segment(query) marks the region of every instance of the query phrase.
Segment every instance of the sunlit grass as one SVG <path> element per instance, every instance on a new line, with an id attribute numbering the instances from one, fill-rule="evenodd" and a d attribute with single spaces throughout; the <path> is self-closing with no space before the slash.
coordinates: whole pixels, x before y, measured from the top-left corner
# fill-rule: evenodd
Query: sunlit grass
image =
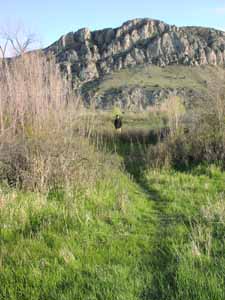
<path id="1" fill-rule="evenodd" d="M 0 293 L 1 299 L 116 299 L 224 299 L 223 280 L 224 264 L 224 239 L 223 235 L 225 223 L 223 198 L 225 190 L 224 185 L 225 175 L 216 166 L 200 167 L 188 173 L 171 170 L 153 170 L 145 171 L 137 183 L 119 170 L 104 180 L 99 182 L 92 190 L 55 190 L 45 195 L 41 194 L 20 192 L 3 187 L 1 193 L 4 204 L 1 208 L 0 259 Z"/>

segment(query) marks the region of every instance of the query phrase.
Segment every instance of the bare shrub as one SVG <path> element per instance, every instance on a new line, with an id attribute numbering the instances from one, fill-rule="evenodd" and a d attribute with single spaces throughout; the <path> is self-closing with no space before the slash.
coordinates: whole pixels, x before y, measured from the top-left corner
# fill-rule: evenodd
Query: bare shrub
<path id="1" fill-rule="evenodd" d="M 147 161 L 147 165 L 150 167 L 157 168 L 166 167 L 170 167 L 171 165 L 171 153 L 168 151 L 167 144 L 163 142 L 157 143 L 159 144 L 149 146 L 148 150 L 146 151 Z"/>
<path id="2" fill-rule="evenodd" d="M 0 26 L 0 55 L 3 60 L 7 57 L 21 56 L 29 50 L 34 49 L 34 46 L 37 46 L 37 39 L 36 34 L 33 33 L 25 28 L 25 27 L 22 22 L 12 23 L 14 24 L 7 23 Z"/>
<path id="3" fill-rule="evenodd" d="M 200 100 L 192 110 L 185 111 L 184 107 L 178 98 L 174 97 L 167 99 L 160 109 L 166 115 L 170 133 L 163 141 L 163 146 L 159 144 L 153 147 L 149 146 L 149 163 L 152 164 L 154 156 L 157 163 L 161 161 L 160 165 L 166 164 L 167 166 L 170 160 L 170 164 L 177 167 L 185 167 L 203 162 L 216 163 L 222 164 L 225 168 L 225 84 L 224 71 L 218 70 L 219 74 L 216 80 L 211 82 L 208 87 L 208 95 L 204 100 Z M 166 156 L 170 158 L 165 160 Z"/>
<path id="4" fill-rule="evenodd" d="M 182 102 L 182 100 L 180 97 L 176 96 L 171 96 L 165 100 L 160 106 L 159 108 L 160 112 L 164 113 L 167 118 L 168 125 L 170 130 L 170 134 L 174 136 L 176 135 L 177 131 L 179 131 L 181 129 L 182 125 L 182 118 L 184 117 L 185 111 L 185 107 Z"/>
<path id="5" fill-rule="evenodd" d="M 87 118 L 80 107 L 80 98 L 74 95 L 70 81 L 63 78 L 57 65 L 52 57 L 46 57 L 43 53 L 36 51 L 10 60 L 1 67 L 0 75 L 0 180 L 7 180 L 8 184 L 18 185 L 23 188 L 45 190 L 54 185 L 92 183 L 97 177 L 99 172 L 98 165 L 100 158 L 96 153 L 86 137 L 89 136 L 92 127 L 91 118 Z"/>
<path id="6" fill-rule="evenodd" d="M 78 187 L 92 186 L 99 177 L 100 171 L 100 164 L 101 158 L 90 144 L 88 140 L 83 137 L 75 135 L 71 138 L 70 134 L 63 129 L 62 133 L 64 136 L 62 139 L 60 135 L 53 135 L 51 139 L 36 141 L 36 145 L 34 141 L 30 141 L 30 147 L 31 149 L 27 161 L 29 166 L 28 169 L 23 172 L 22 176 L 23 187 L 41 190 L 45 190 L 53 186 L 57 186 L 72 185 Z"/>
<path id="7" fill-rule="evenodd" d="M 200 102 L 198 106 L 193 113 L 192 123 L 189 127 L 189 132 L 187 135 L 186 142 L 189 143 L 192 157 L 196 161 L 221 162 L 224 166 L 225 160 L 225 84 L 224 71 L 221 75 L 220 81 L 217 75 L 217 81 L 210 83 L 208 91 L 208 98 L 206 98 L 204 102 Z"/>
<path id="8" fill-rule="evenodd" d="M 12 60 L 1 68 L 0 93 L 0 130 L 2 135 L 9 131 L 14 135 L 21 133 L 24 135 L 28 134 L 32 135 L 36 131 L 40 131 L 47 126 L 60 126 L 65 108 L 68 101 L 69 94 L 69 83 L 63 80 L 59 70 L 52 58 L 47 59 L 41 52 L 34 52 Z"/>

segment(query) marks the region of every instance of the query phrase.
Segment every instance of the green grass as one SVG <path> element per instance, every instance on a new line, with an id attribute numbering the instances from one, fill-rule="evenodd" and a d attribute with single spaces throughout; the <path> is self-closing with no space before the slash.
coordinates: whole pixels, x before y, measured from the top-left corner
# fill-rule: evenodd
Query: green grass
<path id="1" fill-rule="evenodd" d="M 139 299 L 139 294 L 145 284 L 150 284 L 151 273 L 144 263 L 145 259 L 149 259 L 151 237 L 154 233 L 154 227 L 152 223 L 152 207 L 144 197 L 137 186 L 120 172 L 114 177 L 99 183 L 90 195 L 85 191 L 63 193 L 59 191 L 44 196 L 28 193 L 4 192 L 4 197 L 8 200 L 1 212 L 1 233 L 0 237 L 1 245 L 0 260 L 1 264 L 0 271 L 0 299 L 86 299 Z M 142 226 L 140 219 L 146 220 L 146 226 Z"/>
<path id="2" fill-rule="evenodd" d="M 224 203 L 223 203 L 225 188 L 224 186 L 225 174 L 216 167 L 212 166 L 207 168 L 200 167 L 189 173 L 178 172 L 173 170 L 167 171 L 150 171 L 146 173 L 146 186 L 149 192 L 155 200 L 155 208 L 158 212 L 159 219 L 158 226 L 158 236 L 153 258 L 155 286 L 148 289 L 149 299 L 192 299 L 206 299 L 210 300 L 215 299 L 224 299 L 225 295 L 224 284 L 225 257 L 224 255 L 225 247 L 224 232 L 225 226 Z"/>
<path id="3" fill-rule="evenodd" d="M 152 131 L 156 131 L 166 127 L 166 118 L 163 114 L 152 112 L 138 113 L 126 112 L 121 113 L 122 125 L 122 131 L 124 135 L 130 136 L 134 135 L 138 136 L 142 134 L 146 136 Z M 115 134 L 114 122 L 115 118 L 114 112 L 109 112 L 95 112 L 93 119 L 95 132 L 98 137 L 106 135 L 113 137 Z M 125 145 L 123 143 L 122 147 Z"/>
<path id="4" fill-rule="evenodd" d="M 223 72 L 222 68 L 211 67 L 213 66 L 193 67 L 189 67 L 177 65 L 173 65 L 163 68 L 151 65 L 147 65 L 145 66 L 140 66 L 133 68 L 124 69 L 107 76 L 104 79 L 99 85 L 99 92 L 102 93 L 106 92 L 107 90 L 116 89 L 124 87 L 128 87 L 137 86 L 145 88 L 149 90 L 156 90 L 160 88 L 183 88 L 192 89 L 201 92 L 205 92 L 207 88 L 207 83 L 219 76 L 220 71 Z"/>
<path id="5" fill-rule="evenodd" d="M 199 166 L 187 172 L 183 172 L 170 169 L 147 169 L 144 158 L 144 150 L 140 144 L 132 144 L 114 139 L 115 145 L 109 145 L 108 150 L 116 149 L 115 160 L 119 156 L 124 163 L 124 168 L 111 168 L 103 180 L 96 182 L 95 186 L 89 189 L 66 187 L 51 190 L 46 194 L 40 194 L 15 190 L 2 185 L 0 196 L 0 222 L 1 226 L 0 237 L 0 300 L 6 300 L 73 300 L 101 300 L 106 299 L 117 300 L 176 300 L 215 300 L 224 299 L 225 247 L 224 235 L 225 225 L 225 207 L 223 202 L 225 191 L 225 173 L 215 166 Z"/>

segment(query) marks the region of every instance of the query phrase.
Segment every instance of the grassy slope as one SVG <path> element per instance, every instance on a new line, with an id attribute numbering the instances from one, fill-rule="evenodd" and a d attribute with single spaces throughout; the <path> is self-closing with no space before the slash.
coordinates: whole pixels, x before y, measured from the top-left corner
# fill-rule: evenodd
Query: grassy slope
<path id="1" fill-rule="evenodd" d="M 117 144 L 117 150 L 125 164 L 125 171 L 112 171 L 104 181 L 99 182 L 93 190 L 82 190 L 52 191 L 47 195 L 25 194 L 3 188 L 1 193 L 0 238 L 0 299 L 7 300 L 68 299 L 122 299 L 153 299 L 212 300 L 224 299 L 224 274 L 225 270 L 224 247 L 224 232 L 225 226 L 223 198 L 225 191 L 224 183 L 225 174 L 215 167 L 197 168 L 189 174 L 172 170 L 146 170 L 142 160 L 139 156 L 140 150 Z"/>
<path id="2" fill-rule="evenodd" d="M 105 78 L 99 85 L 99 92 L 102 93 L 108 90 L 115 89 L 127 86 L 128 87 L 137 86 L 145 88 L 149 90 L 154 90 L 160 88 L 183 88 L 192 89 L 201 92 L 206 92 L 206 84 L 217 77 L 220 72 L 224 72 L 222 68 L 210 66 L 194 67 L 189 67 L 178 65 L 174 65 L 161 68 L 156 66 L 148 65 L 146 66 L 142 66 L 125 69 L 107 76 Z"/>

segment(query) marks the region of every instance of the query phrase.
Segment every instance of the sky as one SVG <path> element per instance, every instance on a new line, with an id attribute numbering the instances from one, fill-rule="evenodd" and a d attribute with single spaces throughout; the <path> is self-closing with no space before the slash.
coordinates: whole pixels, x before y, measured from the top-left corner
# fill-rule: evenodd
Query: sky
<path id="1" fill-rule="evenodd" d="M 63 34 L 80 29 L 80 28 L 87 27 L 93 30 L 119 26 L 125 21 L 136 18 L 149 18 L 161 20 L 170 24 L 179 26 L 190 25 L 210 27 L 225 30 L 225 0 L 172 0 L 168 1 L 150 0 L 83 0 L 0 0 L 0 26 L 10 23 L 10 24 L 23 23 L 25 27 L 30 31 L 36 33 L 42 47 L 49 45 L 60 38 Z"/>

